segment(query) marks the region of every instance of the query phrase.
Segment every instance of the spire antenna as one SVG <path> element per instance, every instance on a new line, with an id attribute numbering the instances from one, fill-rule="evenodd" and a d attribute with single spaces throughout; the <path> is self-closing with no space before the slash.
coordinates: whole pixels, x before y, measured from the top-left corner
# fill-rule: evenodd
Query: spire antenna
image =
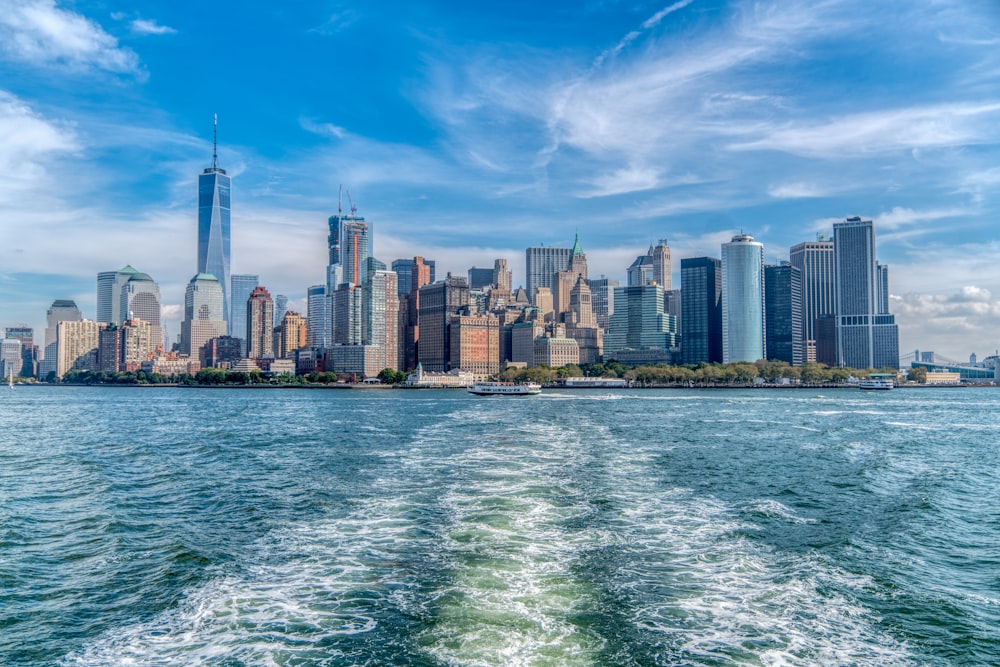
<path id="1" fill-rule="evenodd" d="M 214 114 L 213 123 L 213 159 L 212 168 L 217 170 L 217 114 Z"/>

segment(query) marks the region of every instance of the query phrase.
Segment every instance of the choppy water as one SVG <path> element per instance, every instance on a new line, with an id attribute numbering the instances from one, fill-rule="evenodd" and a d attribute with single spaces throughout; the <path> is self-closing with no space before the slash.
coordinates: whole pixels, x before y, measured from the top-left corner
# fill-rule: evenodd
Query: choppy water
<path id="1" fill-rule="evenodd" d="M 20 387 L 0 397 L 0 665 L 887 665 L 1000 664 L 1000 390 L 790 391 L 549 391 L 537 398 L 476 398 L 457 391 L 250 390 Z"/>

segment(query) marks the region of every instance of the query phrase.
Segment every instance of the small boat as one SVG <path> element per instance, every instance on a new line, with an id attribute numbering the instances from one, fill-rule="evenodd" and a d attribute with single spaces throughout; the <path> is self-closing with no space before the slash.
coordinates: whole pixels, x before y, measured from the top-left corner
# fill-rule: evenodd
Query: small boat
<path id="1" fill-rule="evenodd" d="M 866 390 L 890 390 L 894 388 L 894 382 L 891 380 L 879 378 L 866 378 L 860 380 L 858 384 L 859 389 Z"/>
<path id="2" fill-rule="evenodd" d="M 485 381 L 483 382 L 475 382 L 472 386 L 468 387 L 468 392 L 477 395 L 483 396 L 506 395 L 515 396 L 536 395 L 541 393 L 541 385 L 536 383 L 492 382 Z"/>

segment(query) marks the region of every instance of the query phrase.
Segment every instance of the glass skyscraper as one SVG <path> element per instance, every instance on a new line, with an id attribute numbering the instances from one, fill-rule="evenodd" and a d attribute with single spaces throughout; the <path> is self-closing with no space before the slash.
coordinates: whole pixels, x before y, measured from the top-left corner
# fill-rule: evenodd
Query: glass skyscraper
<path id="1" fill-rule="evenodd" d="M 197 272 L 201 274 L 209 274 L 217 277 L 222 293 L 222 316 L 228 321 L 230 317 L 230 292 L 231 225 L 230 206 L 231 180 L 224 169 L 217 167 L 217 152 L 214 146 L 212 166 L 199 175 L 198 255 Z M 228 333 L 232 332 L 232 322 L 228 322 Z"/>
<path id="2" fill-rule="evenodd" d="M 899 368 L 898 329 L 893 316 L 887 312 L 888 300 L 887 269 L 877 264 L 875 257 L 875 238 L 873 222 L 856 216 L 834 225 L 834 246 L 836 281 L 836 330 L 837 364 L 853 368 Z"/>
<path id="3" fill-rule="evenodd" d="M 542 287 L 553 289 L 555 280 L 555 274 L 568 268 L 573 249 L 567 248 L 543 247 L 528 247 L 526 251 L 526 286 L 529 299 L 534 303 L 536 289 Z"/>
<path id="4" fill-rule="evenodd" d="M 784 361 L 792 365 L 800 365 L 806 361 L 803 352 L 802 321 L 802 289 L 801 272 L 788 261 L 776 266 L 768 266 L 764 268 L 766 333 L 765 340 L 766 359 Z"/>
<path id="5" fill-rule="evenodd" d="M 763 244 L 755 241 L 752 236 L 742 234 L 733 237 L 730 243 L 722 244 L 722 313 L 723 363 L 743 361 L 754 362 L 764 358 L 765 319 L 764 314 Z"/>
<path id="6" fill-rule="evenodd" d="M 230 319 L 232 336 L 241 339 L 241 355 L 245 358 L 247 349 L 246 334 L 246 325 L 247 303 L 251 293 L 259 284 L 259 275 L 249 274 L 233 274 L 231 278 L 231 292 Z"/>
<path id="7" fill-rule="evenodd" d="M 722 361 L 721 262 L 718 258 L 701 257 L 681 259 L 681 299 L 682 303 L 681 334 L 681 344 L 684 364 L 717 363 Z"/>
<path id="8" fill-rule="evenodd" d="M 802 242 L 790 248 L 790 263 L 800 271 L 802 287 L 803 334 L 805 344 L 803 352 L 805 361 L 816 361 L 817 331 L 817 320 L 824 315 L 831 315 L 835 313 L 834 251 L 833 241 L 820 234 L 815 242 Z"/>

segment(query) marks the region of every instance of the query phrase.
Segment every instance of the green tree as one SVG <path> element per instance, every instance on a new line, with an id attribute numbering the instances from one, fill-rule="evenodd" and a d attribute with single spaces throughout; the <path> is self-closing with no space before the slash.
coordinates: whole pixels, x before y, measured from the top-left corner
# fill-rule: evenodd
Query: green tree
<path id="1" fill-rule="evenodd" d="M 907 373 L 907 379 L 913 382 L 924 384 L 927 382 L 927 368 L 922 366 L 917 367 L 911 367 Z"/>

